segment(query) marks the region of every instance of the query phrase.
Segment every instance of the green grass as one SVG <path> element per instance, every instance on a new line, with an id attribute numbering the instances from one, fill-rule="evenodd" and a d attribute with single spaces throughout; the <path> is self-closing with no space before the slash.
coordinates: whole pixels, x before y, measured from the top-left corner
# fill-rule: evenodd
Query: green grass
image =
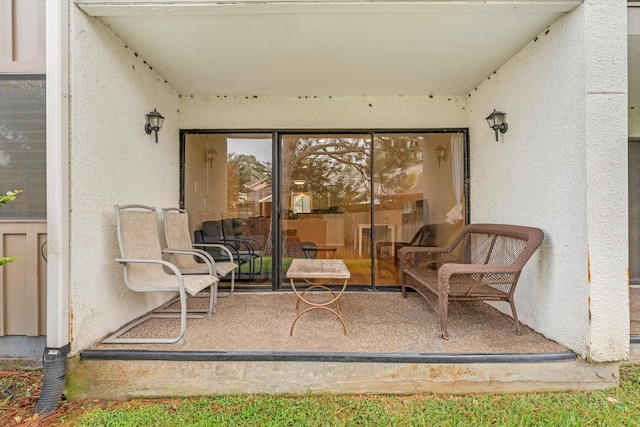
<path id="1" fill-rule="evenodd" d="M 295 397 L 260 396 L 256 395 L 187 399 L 154 400 L 87 404 L 81 417 L 65 422 L 70 426 L 300 426 L 544 426 L 640 426 L 640 365 L 626 365 L 621 367 L 621 385 L 618 389 L 597 392 L 533 393 L 510 395 L 468 395 L 462 396 L 435 394 L 404 396 L 375 395 L 365 396 L 334 396 L 330 395 Z"/>

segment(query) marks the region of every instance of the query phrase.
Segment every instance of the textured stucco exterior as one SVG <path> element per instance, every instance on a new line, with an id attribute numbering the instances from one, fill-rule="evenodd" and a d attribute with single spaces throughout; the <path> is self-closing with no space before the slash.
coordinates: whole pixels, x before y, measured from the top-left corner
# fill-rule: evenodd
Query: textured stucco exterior
<path id="1" fill-rule="evenodd" d="M 185 129 L 209 128 L 226 129 L 236 128 L 241 129 L 372 129 L 395 128 L 405 129 L 438 128 L 467 128 L 466 96 L 453 96 L 341 97 L 239 97 L 187 98 L 181 103 L 180 128 Z"/>
<path id="2" fill-rule="evenodd" d="M 471 94 L 469 102 L 471 146 L 471 222 L 493 221 L 534 225 L 543 229 L 546 236 L 543 245 L 525 269 L 515 297 L 521 319 L 539 332 L 566 345 L 580 355 L 595 361 L 613 360 L 627 358 L 629 341 L 627 283 L 627 196 L 626 113 L 627 109 L 625 45 L 621 28 L 626 25 L 625 3 L 588 1 L 576 10 L 555 22 L 509 62 L 484 82 Z M 507 112 L 508 131 L 496 143 L 493 134 L 482 122 L 492 107 Z"/>
<path id="3" fill-rule="evenodd" d="M 629 346 L 627 283 L 627 110 L 625 43 L 621 35 L 626 34 L 626 1 L 592 1 L 559 19 L 471 93 L 448 96 L 324 97 L 225 97 L 203 98 L 180 95 L 105 25 L 70 4 L 70 260 L 71 337 L 73 353 L 87 347 L 112 330 L 159 304 L 157 297 L 132 293 L 123 284 L 121 267 L 113 261 L 118 255 L 113 204 L 140 203 L 161 207 L 176 206 L 179 200 L 179 129 L 388 129 L 469 128 L 471 147 L 471 222 L 502 222 L 536 226 L 544 229 L 546 240 L 525 269 L 515 299 L 522 322 L 595 362 L 625 359 Z M 508 131 L 496 142 L 484 119 L 494 108 L 507 112 Z M 157 145 L 143 130 L 145 114 L 155 108 L 166 117 Z"/>
<path id="4" fill-rule="evenodd" d="M 130 292 L 123 283 L 122 268 L 113 260 L 120 256 L 116 237 L 114 204 L 138 203 L 161 207 L 176 205 L 179 192 L 179 165 L 178 94 L 155 73 L 110 30 L 94 18 L 89 18 L 71 3 L 70 12 L 70 191 L 70 279 L 71 341 L 74 349 L 83 349 L 129 320 L 134 319 L 159 303 L 158 296 Z M 145 114 L 155 108 L 164 115 L 165 121 L 156 145 L 153 136 L 144 133 Z"/>

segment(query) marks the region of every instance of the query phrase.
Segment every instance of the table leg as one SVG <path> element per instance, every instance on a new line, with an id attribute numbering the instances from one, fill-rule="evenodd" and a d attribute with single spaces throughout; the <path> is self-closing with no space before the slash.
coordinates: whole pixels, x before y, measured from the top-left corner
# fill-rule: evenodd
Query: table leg
<path id="1" fill-rule="evenodd" d="M 324 286 L 331 279 L 329 279 L 323 284 L 317 284 L 305 279 L 302 280 L 313 285 L 311 286 L 301 293 L 296 288 L 293 278 L 290 279 L 291 286 L 298 298 L 296 305 L 296 310 L 297 314 L 292 324 L 290 331 L 290 336 L 292 336 L 295 325 L 300 317 L 311 310 L 318 309 L 326 310 L 334 314 L 340 321 L 342 325 L 344 334 L 347 335 L 346 326 L 342 317 L 339 299 L 346 290 L 348 279 L 345 280 L 341 290 L 337 294 L 328 287 Z M 322 289 L 331 293 L 332 297 L 330 301 L 322 303 L 316 303 L 308 300 L 304 297 L 307 292 L 313 289 Z M 298 313 L 301 301 L 311 306 Z M 335 309 L 330 307 L 331 304 L 335 304 Z"/>

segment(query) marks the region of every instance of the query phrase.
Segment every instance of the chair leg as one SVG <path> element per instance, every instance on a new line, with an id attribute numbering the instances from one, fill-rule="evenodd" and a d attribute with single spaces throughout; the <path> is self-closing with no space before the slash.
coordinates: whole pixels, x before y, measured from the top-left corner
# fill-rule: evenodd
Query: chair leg
<path id="1" fill-rule="evenodd" d="M 511 306 L 512 313 L 515 326 L 516 334 L 518 335 L 522 335 L 522 332 L 519 320 L 518 319 L 514 301 L 512 300 L 514 299 L 510 299 L 509 302 Z"/>
<path id="2" fill-rule="evenodd" d="M 232 296 L 234 292 L 235 276 L 235 270 L 232 270 L 231 273 L 231 277 L 230 292 L 225 294 L 221 294 L 217 296 L 220 298 L 227 298 Z"/>
<path id="3" fill-rule="evenodd" d="M 212 314 L 215 313 L 217 302 L 217 283 L 210 285 L 209 296 L 205 293 L 191 297 L 194 298 L 202 298 L 209 297 L 209 305 L 207 309 L 198 308 L 190 309 L 187 306 L 186 301 L 184 305 L 186 309 L 186 317 L 192 319 L 202 319 L 211 318 Z M 153 312 L 163 316 L 156 316 L 168 318 L 177 317 L 176 314 L 182 311 L 182 304 L 180 310 L 176 309 L 168 308 L 176 303 L 182 297 L 178 295 Z"/>
<path id="4" fill-rule="evenodd" d="M 179 310 L 180 314 L 180 334 L 174 338 L 121 338 L 119 337 L 147 320 L 153 318 L 177 318 L 176 314 L 171 314 L 154 311 L 126 325 L 107 337 L 102 342 L 106 344 L 150 344 L 154 343 L 167 344 L 178 344 L 182 345 L 184 342 L 184 337 L 186 330 L 187 309 L 186 296 L 185 292 L 180 292 L 178 298 L 180 302 L 181 309 Z M 166 306 L 165 303 L 161 308 Z M 175 301 L 175 298 L 170 301 Z"/>
<path id="5" fill-rule="evenodd" d="M 441 299 L 438 308 L 441 326 L 441 335 L 444 340 L 449 340 L 448 333 L 448 296 L 444 301 L 443 305 Z"/>

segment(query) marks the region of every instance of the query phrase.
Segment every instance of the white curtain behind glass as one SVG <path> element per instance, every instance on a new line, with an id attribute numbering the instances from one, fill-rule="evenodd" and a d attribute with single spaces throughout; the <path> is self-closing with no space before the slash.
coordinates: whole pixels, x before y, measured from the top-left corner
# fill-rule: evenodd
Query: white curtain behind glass
<path id="1" fill-rule="evenodd" d="M 463 134 L 451 134 L 451 148 L 453 188 L 456 199 L 456 204 L 447 214 L 447 222 L 451 224 L 455 224 L 463 220 L 463 203 L 462 199 L 463 195 L 464 179 L 464 172 L 463 159 L 464 155 L 463 148 Z"/>

